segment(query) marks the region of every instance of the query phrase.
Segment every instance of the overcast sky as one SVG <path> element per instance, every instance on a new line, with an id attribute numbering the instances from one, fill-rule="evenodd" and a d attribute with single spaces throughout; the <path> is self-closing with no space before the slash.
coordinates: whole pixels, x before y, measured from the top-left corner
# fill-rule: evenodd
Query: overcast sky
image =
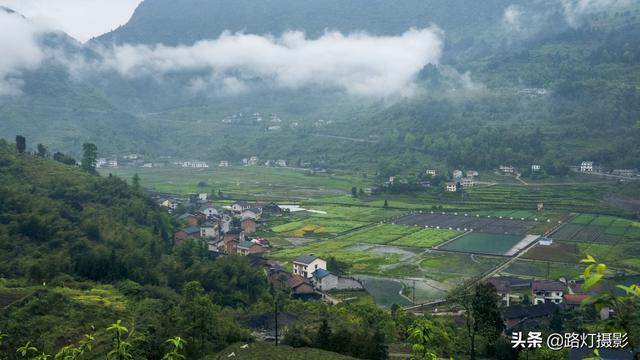
<path id="1" fill-rule="evenodd" d="M 36 22 L 49 27 L 62 30 L 77 39 L 83 42 L 91 38 L 110 31 L 127 22 L 137 6 L 143 0 L 0 0 L 0 5 L 16 10 Z"/>

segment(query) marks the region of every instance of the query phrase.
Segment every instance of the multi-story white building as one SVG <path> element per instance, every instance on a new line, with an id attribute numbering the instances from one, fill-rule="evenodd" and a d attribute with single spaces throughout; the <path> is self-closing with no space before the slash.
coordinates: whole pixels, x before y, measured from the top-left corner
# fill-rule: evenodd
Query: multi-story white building
<path id="1" fill-rule="evenodd" d="M 580 171 L 583 172 L 593 172 L 594 170 L 594 165 L 593 161 L 583 161 L 580 166 Z"/>
<path id="2" fill-rule="evenodd" d="M 560 282 L 552 281 L 533 281 L 531 287 L 532 294 L 531 299 L 533 305 L 548 303 L 553 303 L 557 304 L 562 303 L 564 294 L 566 290 L 566 285 Z"/>
<path id="3" fill-rule="evenodd" d="M 324 269 L 325 271 L 327 267 L 326 261 L 312 255 L 304 255 L 296 258 L 293 262 L 293 274 L 302 276 L 306 278 L 312 278 L 314 272 L 319 269 Z"/>

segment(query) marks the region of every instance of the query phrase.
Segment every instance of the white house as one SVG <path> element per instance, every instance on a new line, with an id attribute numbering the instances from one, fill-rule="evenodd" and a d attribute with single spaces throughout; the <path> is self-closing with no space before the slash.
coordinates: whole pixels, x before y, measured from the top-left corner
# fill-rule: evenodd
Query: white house
<path id="1" fill-rule="evenodd" d="M 198 200 L 205 201 L 207 200 L 208 196 L 208 194 L 206 193 L 198 193 Z"/>
<path id="2" fill-rule="evenodd" d="M 461 170 L 457 170 L 457 169 L 453 171 L 453 178 L 461 178 L 463 176 L 463 172 Z"/>
<path id="3" fill-rule="evenodd" d="M 461 182 L 462 187 L 466 189 L 473 187 L 475 184 L 475 182 L 473 178 L 471 177 L 465 177 L 467 178 L 462 178 L 460 184 Z"/>
<path id="4" fill-rule="evenodd" d="M 507 280 L 496 278 L 492 278 L 487 281 L 492 284 L 493 284 L 496 289 L 496 291 L 501 300 L 501 304 L 507 307 L 510 305 L 511 287 L 511 283 Z"/>
<path id="5" fill-rule="evenodd" d="M 259 159 L 257 156 L 252 156 L 248 159 L 247 164 L 247 165 L 251 166 L 255 166 L 258 165 Z"/>
<path id="6" fill-rule="evenodd" d="M 200 227 L 201 237 L 206 238 L 212 238 L 217 237 L 219 233 L 218 231 L 219 227 L 217 223 L 210 222 L 206 222 Z"/>
<path id="7" fill-rule="evenodd" d="M 179 204 L 177 202 L 170 200 L 162 200 L 160 204 L 161 206 L 174 210 L 178 207 Z"/>
<path id="8" fill-rule="evenodd" d="M 304 255 L 296 258 L 293 262 L 293 274 L 302 276 L 309 279 L 312 278 L 314 272 L 320 269 L 326 270 L 326 261 L 312 255 Z"/>
<path id="9" fill-rule="evenodd" d="M 447 192 L 456 192 L 457 190 L 457 186 L 455 182 L 449 182 L 447 183 L 445 188 Z"/>
<path id="10" fill-rule="evenodd" d="M 511 174 L 515 172 L 515 168 L 513 166 L 509 166 L 501 165 L 499 167 L 500 172 L 504 173 L 505 174 Z"/>
<path id="11" fill-rule="evenodd" d="M 532 295 L 531 300 L 534 305 L 542 304 L 547 303 L 553 303 L 557 304 L 562 303 L 564 294 L 566 287 L 564 283 L 553 281 L 533 281 L 531 287 L 532 285 Z"/>
<path id="12" fill-rule="evenodd" d="M 531 172 L 539 172 L 541 169 L 541 165 L 537 164 L 532 164 L 531 167 Z"/>
<path id="13" fill-rule="evenodd" d="M 549 246 L 553 244 L 553 239 L 546 237 L 540 237 L 538 240 L 538 244 L 542 246 Z"/>
<path id="14" fill-rule="evenodd" d="M 189 168 L 208 168 L 209 166 L 206 162 L 200 161 L 185 161 L 182 163 L 182 167 Z"/>
<path id="15" fill-rule="evenodd" d="M 580 171 L 583 172 L 593 172 L 594 168 L 594 164 L 593 161 L 583 161 L 580 166 Z"/>
<path id="16" fill-rule="evenodd" d="M 282 159 L 276 161 L 276 166 L 283 167 L 287 167 L 287 161 Z"/>
<path id="17" fill-rule="evenodd" d="M 321 268 L 313 272 L 312 277 L 312 282 L 315 288 L 321 291 L 327 291 L 338 288 L 338 277 L 335 275 L 324 269 Z"/>
<path id="18" fill-rule="evenodd" d="M 249 209 L 252 207 L 251 204 L 245 201 L 238 201 L 234 203 L 231 206 L 232 211 L 239 213 L 240 213 L 245 210 Z"/>
<path id="19" fill-rule="evenodd" d="M 427 169 L 426 171 L 426 175 L 428 175 L 435 176 L 437 173 L 435 169 Z"/>
<path id="20" fill-rule="evenodd" d="M 467 170 L 466 172 L 466 176 L 471 178 L 480 176 L 479 175 L 479 172 L 475 170 Z"/>
<path id="21" fill-rule="evenodd" d="M 240 215 L 241 220 L 250 219 L 257 220 L 261 217 L 262 212 L 260 208 L 251 208 L 249 209 L 243 210 Z"/>
<path id="22" fill-rule="evenodd" d="M 199 212 L 203 214 L 207 217 L 210 217 L 218 215 L 218 211 L 214 207 L 207 205 L 203 205 L 199 210 Z"/>
<path id="23" fill-rule="evenodd" d="M 229 167 L 229 162 L 227 160 L 224 160 L 220 161 L 220 162 L 218 166 L 221 167 Z"/>

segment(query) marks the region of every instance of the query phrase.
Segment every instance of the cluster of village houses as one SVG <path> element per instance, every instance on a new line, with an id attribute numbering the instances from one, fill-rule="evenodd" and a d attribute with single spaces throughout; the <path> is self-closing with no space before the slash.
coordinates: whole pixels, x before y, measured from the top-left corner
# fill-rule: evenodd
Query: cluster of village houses
<path id="1" fill-rule="evenodd" d="M 328 271 L 326 261 L 312 255 L 302 255 L 294 260 L 290 271 L 275 263 L 265 260 L 262 255 L 270 250 L 270 244 L 267 240 L 256 235 L 258 228 L 264 225 L 264 218 L 282 215 L 284 210 L 275 203 L 237 201 L 228 206 L 216 207 L 208 200 L 208 193 L 191 194 L 187 201 L 183 202 L 175 199 L 159 198 L 158 202 L 182 222 L 184 226 L 174 233 L 174 245 L 179 246 L 187 240 L 202 241 L 211 253 L 217 256 L 232 255 L 250 256 L 257 265 L 263 266 L 271 285 L 280 289 L 289 289 L 293 298 L 310 299 L 318 299 L 326 296 L 326 292 L 335 289 L 362 289 L 362 284 L 355 279 L 339 276 Z M 178 207 L 191 210 L 179 214 L 175 213 Z"/>
<path id="2" fill-rule="evenodd" d="M 175 161 L 171 162 L 165 159 L 160 161 L 152 162 L 145 161 L 140 155 L 133 154 L 123 157 L 120 161 L 116 158 L 98 158 L 96 162 L 96 168 L 134 167 L 151 168 L 166 167 L 170 166 L 182 168 L 207 169 L 212 166 L 209 162 L 198 160 L 193 160 Z M 250 166 L 257 166 L 261 165 L 269 167 L 287 167 L 288 163 L 286 159 L 268 160 L 261 160 L 256 156 L 252 156 L 247 158 L 243 158 L 237 165 Z M 230 167 L 233 163 L 228 160 L 221 160 L 217 166 L 222 168 Z"/>
<path id="3" fill-rule="evenodd" d="M 499 277 L 487 280 L 495 286 L 503 307 L 503 315 L 507 331 L 521 326 L 530 327 L 541 321 L 548 320 L 560 307 L 569 308 L 578 307 L 590 295 L 582 289 L 582 284 L 571 280 L 560 279 L 560 281 L 536 280 L 532 281 L 508 277 Z M 516 294 L 528 293 L 531 305 L 517 304 L 512 304 L 511 300 L 515 298 L 521 300 L 521 296 Z M 613 311 L 608 307 L 603 307 L 598 314 L 602 320 L 608 319 Z M 602 289 L 595 289 L 596 292 Z"/>

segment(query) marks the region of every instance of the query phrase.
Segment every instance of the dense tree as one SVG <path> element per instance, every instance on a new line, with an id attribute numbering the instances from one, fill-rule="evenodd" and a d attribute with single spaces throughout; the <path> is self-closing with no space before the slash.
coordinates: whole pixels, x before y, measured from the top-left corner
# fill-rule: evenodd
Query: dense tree
<path id="1" fill-rule="evenodd" d="M 37 144 L 37 156 L 42 157 L 48 157 L 49 154 L 46 146 L 42 144 Z"/>
<path id="2" fill-rule="evenodd" d="M 16 143 L 16 149 L 18 152 L 19 153 L 24 153 L 26 149 L 26 141 L 25 137 L 21 135 L 17 135 L 15 139 Z"/>
<path id="3" fill-rule="evenodd" d="M 73 158 L 60 152 L 56 152 L 53 156 L 54 160 L 62 163 L 68 165 L 75 165 L 77 161 Z"/>
<path id="4" fill-rule="evenodd" d="M 475 331 L 486 339 L 488 344 L 487 349 L 489 351 L 493 349 L 493 345 L 504 329 L 504 323 L 498 306 L 500 299 L 493 284 L 487 282 L 476 285 L 475 290 L 475 294 L 472 301 L 472 310 L 473 314 Z"/>
<path id="5" fill-rule="evenodd" d="M 351 266 L 348 262 L 341 261 L 336 258 L 333 256 L 329 256 L 326 261 L 327 261 L 327 270 L 336 274 L 337 275 L 342 275 L 346 274 L 349 270 Z"/>
<path id="6" fill-rule="evenodd" d="M 474 315 L 473 303 L 474 297 L 472 290 L 465 285 L 463 285 L 450 291 L 447 298 L 451 303 L 463 309 L 464 325 L 468 342 L 468 354 L 472 360 L 476 358 L 476 345 L 477 327 Z"/>
<path id="7" fill-rule="evenodd" d="M 317 333 L 314 345 L 318 348 L 326 350 L 331 350 L 331 338 L 332 334 L 331 329 L 328 323 L 327 319 L 323 319 Z"/>
<path id="8" fill-rule="evenodd" d="M 83 143 L 83 155 L 81 165 L 84 170 L 90 173 L 96 173 L 97 152 L 97 148 L 95 144 L 91 143 Z"/>

